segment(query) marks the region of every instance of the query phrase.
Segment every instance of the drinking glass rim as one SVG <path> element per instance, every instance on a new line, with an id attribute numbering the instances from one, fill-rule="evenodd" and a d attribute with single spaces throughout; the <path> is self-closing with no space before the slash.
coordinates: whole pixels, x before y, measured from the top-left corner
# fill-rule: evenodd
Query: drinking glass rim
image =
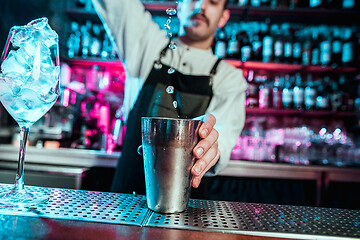
<path id="1" fill-rule="evenodd" d="M 142 117 L 142 119 L 157 120 L 163 120 L 178 121 L 186 121 L 193 122 L 191 121 L 197 122 L 197 121 L 201 122 L 201 120 L 195 119 L 178 118 L 165 117 Z"/>

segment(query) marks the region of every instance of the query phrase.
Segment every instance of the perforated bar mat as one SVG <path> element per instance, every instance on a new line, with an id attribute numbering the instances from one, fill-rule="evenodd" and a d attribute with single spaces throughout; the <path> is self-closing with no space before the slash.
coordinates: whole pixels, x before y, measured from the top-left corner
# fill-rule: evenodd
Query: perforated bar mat
<path id="1" fill-rule="evenodd" d="M 0 207 L 0 214 L 31 216 L 39 216 L 49 218 L 86 221 L 133 225 L 140 226 L 148 211 L 145 196 L 136 196 L 128 194 L 105 193 L 101 192 L 75 190 L 67 189 L 45 188 L 40 187 L 26 186 L 25 189 L 30 192 L 39 192 L 48 194 L 49 198 L 48 202 L 27 208 L 17 208 L 13 210 Z M 0 184 L 0 192 L 10 191 L 13 185 Z"/>
<path id="2" fill-rule="evenodd" d="M 27 186 L 28 191 L 42 192 L 49 195 L 49 202 L 30 208 L 18 208 L 13 210 L 0 207 L 0 214 L 31 216 L 38 216 L 50 218 L 121 224 L 156 227 L 231 233 L 246 233 L 254 235 L 263 235 L 283 237 L 295 236 L 304 239 L 320 239 L 360 239 L 360 211 L 352 210 L 293 206 L 213 201 L 207 200 L 190 200 L 189 207 L 185 212 L 176 214 L 161 214 L 153 212 L 147 209 L 146 198 L 141 195 L 120 194 L 64 189 L 47 188 Z M 13 185 L 0 184 L 0 192 L 9 191 Z"/>
<path id="3" fill-rule="evenodd" d="M 310 236 L 327 236 L 321 239 L 328 239 L 329 235 L 336 239 L 353 238 L 360 239 L 360 211 L 352 210 L 321 208 L 294 206 L 229 202 L 201 200 L 190 200 L 189 207 L 186 212 L 175 214 L 161 214 L 153 212 L 146 224 L 147 226 L 156 227 L 187 229 L 236 233 L 247 231 L 267 233 L 272 232 L 271 236 L 285 236 L 297 235 L 297 237 L 305 239 L 319 239 Z M 259 234 L 262 235 L 270 235 L 268 234 Z"/>

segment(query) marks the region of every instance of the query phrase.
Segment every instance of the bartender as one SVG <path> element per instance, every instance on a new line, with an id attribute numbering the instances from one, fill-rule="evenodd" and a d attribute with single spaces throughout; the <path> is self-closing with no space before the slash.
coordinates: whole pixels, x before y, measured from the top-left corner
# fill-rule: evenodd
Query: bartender
<path id="1" fill-rule="evenodd" d="M 170 41 L 168 34 L 157 25 L 139 0 L 93 0 L 94 6 L 107 31 L 118 48 L 119 55 L 125 66 L 127 73 L 125 88 L 124 110 L 127 128 L 122 148 L 122 153 L 117 165 L 111 191 L 117 192 L 145 194 L 144 170 L 142 157 L 137 153 L 137 149 L 141 144 L 141 116 L 152 116 L 178 118 L 193 118 L 205 115 L 199 133 L 201 140 L 194 148 L 193 153 L 197 159 L 191 171 L 193 176 L 191 184 L 194 188 L 198 187 L 205 173 L 209 176 L 215 175 L 226 167 L 230 158 L 230 154 L 243 127 L 245 118 L 245 95 L 246 83 L 242 71 L 228 64 L 215 56 L 211 48 L 217 27 L 223 27 L 229 19 L 230 13 L 226 6 L 228 0 L 184 0 L 178 7 L 178 15 L 180 23 L 179 37 Z M 169 49 L 170 42 L 176 44 L 176 49 Z M 171 94 L 166 90 L 169 86 L 175 87 Z"/>

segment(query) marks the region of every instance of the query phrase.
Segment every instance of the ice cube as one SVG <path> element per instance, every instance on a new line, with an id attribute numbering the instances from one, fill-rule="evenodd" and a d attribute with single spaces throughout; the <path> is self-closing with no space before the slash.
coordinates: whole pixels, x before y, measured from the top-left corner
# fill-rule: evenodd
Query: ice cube
<path id="1" fill-rule="evenodd" d="M 22 27 L 16 26 L 9 31 L 14 31 L 14 33 L 11 39 L 11 42 L 14 46 L 19 47 L 26 43 L 27 42 L 33 41 L 33 37 L 32 34 L 26 26 L 20 26 Z"/>
<path id="2" fill-rule="evenodd" d="M 47 95 L 50 90 L 51 92 L 51 89 L 55 89 L 59 81 L 59 76 L 60 68 L 60 66 L 53 67 L 53 70 L 48 72 L 40 72 L 39 77 L 34 79 L 32 75 L 28 80 L 26 84 L 26 87 L 33 90 L 43 96 Z"/>
<path id="3" fill-rule="evenodd" d="M 48 19 L 44 17 L 32 21 L 27 24 L 27 25 L 33 32 L 35 38 L 42 42 L 48 47 L 57 44 L 58 38 L 58 34 L 53 30 L 52 29 L 48 23 Z"/>
<path id="4" fill-rule="evenodd" d="M 34 90 L 26 88 L 23 88 L 20 93 L 18 100 L 18 101 L 22 107 L 27 110 L 31 110 L 37 108 L 41 108 L 43 104 L 44 105 L 43 101 L 41 101 L 39 97 L 39 93 L 34 91 Z"/>
<path id="5" fill-rule="evenodd" d="M 45 17 L 41 17 L 43 18 L 39 18 L 31 21 L 27 24 L 28 27 L 32 27 L 34 29 L 40 30 L 45 28 L 48 23 L 48 19 Z"/>
<path id="6" fill-rule="evenodd" d="M 0 76 L 0 101 L 2 96 L 8 93 L 10 93 L 10 86 L 11 86 L 9 82 L 6 77 L 2 74 Z"/>
<path id="7" fill-rule="evenodd" d="M 28 76 L 31 72 L 31 65 L 29 65 L 19 52 L 15 51 L 16 50 L 11 50 L 7 57 L 3 62 L 1 66 L 2 73 L 6 76 L 11 77 L 16 77 L 19 75 L 24 75 Z"/>

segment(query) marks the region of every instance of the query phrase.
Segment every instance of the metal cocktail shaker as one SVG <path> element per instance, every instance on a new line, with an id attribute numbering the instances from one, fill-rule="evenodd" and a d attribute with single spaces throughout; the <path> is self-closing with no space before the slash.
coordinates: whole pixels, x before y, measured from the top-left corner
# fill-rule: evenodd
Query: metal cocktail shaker
<path id="1" fill-rule="evenodd" d="M 147 203 L 149 208 L 154 211 L 165 213 L 174 213 L 186 210 L 190 195 L 191 189 L 190 182 L 192 177 L 191 173 L 191 169 L 195 162 L 195 158 L 192 153 L 193 149 L 199 141 L 199 137 L 198 132 L 202 121 L 197 120 L 160 118 L 142 117 L 142 143 L 144 163 Z"/>

